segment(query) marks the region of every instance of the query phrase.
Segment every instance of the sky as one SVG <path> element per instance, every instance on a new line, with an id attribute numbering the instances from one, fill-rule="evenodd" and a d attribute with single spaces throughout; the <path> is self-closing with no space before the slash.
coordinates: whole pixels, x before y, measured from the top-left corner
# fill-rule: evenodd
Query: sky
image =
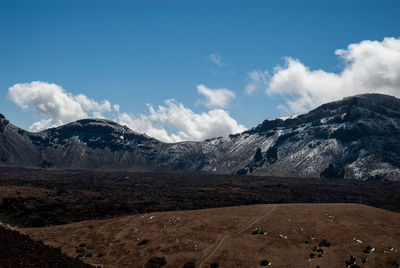
<path id="1" fill-rule="evenodd" d="M 400 97 L 400 1 L 338 0 L 333 1 L 267 0 L 225 1 L 221 0 L 185 1 L 93 1 L 39 1 L 0 0 L 0 112 L 15 125 L 34 132 L 85 118 L 107 118 L 128 126 L 133 130 L 167 142 L 177 142 L 187 140 L 200 140 L 240 132 L 253 127 L 267 119 L 304 113 L 323 103 L 362 93 L 377 92 Z"/>

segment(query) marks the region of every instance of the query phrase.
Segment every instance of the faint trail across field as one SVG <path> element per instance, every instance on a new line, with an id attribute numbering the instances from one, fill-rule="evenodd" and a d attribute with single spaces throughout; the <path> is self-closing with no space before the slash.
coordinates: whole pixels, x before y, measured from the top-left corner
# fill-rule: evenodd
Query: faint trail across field
<path id="1" fill-rule="evenodd" d="M 225 241 L 234 236 L 242 233 L 252 226 L 253 225 L 265 217 L 268 216 L 274 212 L 274 211 L 277 207 L 276 205 L 272 205 L 267 207 L 272 209 L 269 209 L 262 215 L 254 219 L 245 225 L 245 226 L 238 230 L 229 234 L 222 236 L 221 236 L 217 239 L 215 247 L 213 248 L 211 252 L 207 254 L 200 260 L 199 264 L 199 268 L 202 268 L 204 264 L 208 261 L 225 242 Z"/>

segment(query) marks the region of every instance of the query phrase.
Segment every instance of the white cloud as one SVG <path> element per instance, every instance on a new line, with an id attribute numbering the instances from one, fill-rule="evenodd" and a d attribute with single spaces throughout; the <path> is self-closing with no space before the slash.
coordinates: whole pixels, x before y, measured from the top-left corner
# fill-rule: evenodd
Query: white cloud
<path id="1" fill-rule="evenodd" d="M 166 142 L 176 142 L 188 140 L 202 140 L 208 138 L 227 135 L 232 133 L 243 132 L 246 128 L 242 125 L 238 124 L 225 110 L 219 109 L 210 110 L 199 114 L 172 99 L 165 101 L 165 105 L 160 105 L 155 109 L 152 105 L 148 105 L 149 114 L 145 115 L 141 114 L 134 116 L 120 111 L 120 106 L 117 104 L 112 105 L 109 101 L 105 100 L 100 103 L 93 100 L 82 94 L 74 95 L 66 91 L 58 85 L 39 81 L 28 83 L 24 83 L 16 84 L 9 88 L 9 95 L 10 99 L 23 109 L 33 111 L 41 119 L 32 124 L 29 129 L 35 132 L 52 127 L 56 127 L 69 122 L 88 117 L 103 117 L 111 114 L 119 123 L 127 125 L 133 130 L 141 133 L 145 133 L 150 136 Z M 234 97 L 233 92 L 223 89 L 215 90 L 211 90 L 201 86 L 204 90 L 207 101 L 211 106 L 224 106 L 228 104 L 229 99 Z"/>
<path id="2" fill-rule="evenodd" d="M 209 60 L 218 66 L 222 66 L 225 64 L 222 61 L 222 59 L 220 55 L 216 53 L 212 53 L 214 54 L 210 54 L 208 57 Z"/>
<path id="3" fill-rule="evenodd" d="M 34 132 L 38 132 L 42 130 L 59 126 L 65 123 L 60 120 L 55 120 L 52 118 L 48 118 L 50 119 L 43 119 L 39 121 L 33 123 L 29 128 L 30 131 Z"/>
<path id="4" fill-rule="evenodd" d="M 30 83 L 22 83 L 16 84 L 9 88 L 8 92 L 10 99 L 23 109 L 32 109 L 39 117 L 46 117 L 30 126 L 30 130 L 37 131 L 50 127 L 61 125 L 67 122 L 89 117 L 103 117 L 103 114 L 111 111 L 111 105 L 109 101 L 105 100 L 101 103 L 95 101 L 86 97 L 85 95 L 81 94 L 75 96 L 65 90 L 57 84 L 38 81 L 35 81 Z"/>
<path id="5" fill-rule="evenodd" d="M 198 85 L 197 88 L 198 93 L 202 95 L 206 98 L 206 102 L 199 102 L 210 108 L 225 108 L 228 106 L 230 101 L 236 97 L 234 92 L 228 89 L 210 89 L 203 85 Z"/>
<path id="6" fill-rule="evenodd" d="M 260 90 L 264 91 L 267 88 L 269 75 L 267 71 L 256 70 L 252 70 L 254 71 L 248 72 L 247 77 L 248 82 L 245 88 L 245 92 L 248 96 L 252 94 L 256 91 Z"/>
<path id="7" fill-rule="evenodd" d="M 173 98 L 165 101 L 165 106 L 159 105 L 156 110 L 152 105 L 148 105 L 150 114 L 146 115 L 132 116 L 126 113 L 120 114 L 118 118 L 119 122 L 126 125 L 137 132 L 143 133 L 166 142 L 177 142 L 187 140 L 203 140 L 209 138 L 228 135 L 234 133 L 242 132 L 247 129 L 242 125 L 238 124 L 236 120 L 232 118 L 225 110 L 219 109 L 212 110 L 198 114 L 187 108 L 181 103 L 176 102 Z M 175 133 L 169 134 L 166 128 L 176 129 Z"/>
<path id="8" fill-rule="evenodd" d="M 279 108 L 289 113 L 302 113 L 323 103 L 343 98 L 343 97 L 357 94 L 368 93 L 383 93 L 400 97 L 400 39 L 396 38 L 384 38 L 384 41 L 374 41 L 366 40 L 359 43 L 351 44 L 345 49 L 336 50 L 335 54 L 345 61 L 345 65 L 343 69 L 340 73 L 333 73 L 322 70 L 312 70 L 296 59 L 290 58 L 286 58 L 284 67 L 276 67 L 266 89 L 267 95 L 278 94 L 284 97 L 286 101 L 286 105 Z"/>

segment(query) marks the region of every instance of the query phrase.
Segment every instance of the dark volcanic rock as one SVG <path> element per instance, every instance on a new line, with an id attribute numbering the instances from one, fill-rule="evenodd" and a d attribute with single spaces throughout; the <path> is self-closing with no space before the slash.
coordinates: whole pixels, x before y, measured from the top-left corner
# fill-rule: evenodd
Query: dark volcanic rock
<path id="1" fill-rule="evenodd" d="M 65 267 L 66 268 L 85 268 L 94 267 L 79 260 L 70 257 L 62 253 L 60 249 L 53 248 L 45 245 L 42 242 L 34 241 L 27 236 L 19 233 L 19 232 L 6 229 L 0 226 L 0 267 L 18 267 L 57 268 Z"/>

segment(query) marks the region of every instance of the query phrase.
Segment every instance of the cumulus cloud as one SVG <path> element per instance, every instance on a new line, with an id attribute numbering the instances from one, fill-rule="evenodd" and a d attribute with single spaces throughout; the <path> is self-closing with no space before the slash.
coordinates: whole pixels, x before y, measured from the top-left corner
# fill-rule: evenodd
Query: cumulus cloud
<path id="1" fill-rule="evenodd" d="M 39 117 L 46 117 L 30 126 L 30 131 L 38 131 L 50 127 L 58 126 L 67 122 L 89 117 L 103 117 L 103 114 L 111 111 L 111 105 L 109 101 L 105 100 L 100 103 L 88 98 L 84 94 L 79 94 L 75 96 L 65 90 L 60 86 L 53 83 L 36 81 L 29 83 L 18 83 L 9 88 L 8 92 L 10 99 L 23 109 L 32 109 Z"/>
<path id="2" fill-rule="evenodd" d="M 120 105 L 119 104 L 115 104 L 113 105 L 114 111 L 119 112 L 120 110 Z"/>
<path id="3" fill-rule="evenodd" d="M 256 91 L 260 90 L 264 91 L 267 87 L 268 83 L 268 71 L 254 70 L 250 72 L 248 72 L 247 77 L 248 82 L 245 88 L 245 92 L 248 96 L 252 94 Z"/>
<path id="4" fill-rule="evenodd" d="M 285 65 L 276 67 L 272 76 L 268 81 L 266 92 L 269 95 L 277 94 L 283 96 L 286 101 L 286 105 L 279 108 L 288 113 L 299 113 L 307 111 L 323 103 L 343 98 L 343 97 L 357 94 L 368 93 L 383 93 L 400 97 L 400 38 L 386 38 L 382 41 L 374 41 L 366 40 L 359 43 L 350 44 L 346 49 L 339 49 L 334 52 L 343 60 L 345 64 L 342 71 L 338 73 L 327 72 L 323 70 L 312 70 L 297 59 L 289 58 L 285 58 Z"/>
<path id="5" fill-rule="evenodd" d="M 52 118 L 48 118 L 50 119 L 43 119 L 39 121 L 33 123 L 29 128 L 30 131 L 34 132 L 38 132 L 42 130 L 59 126 L 64 124 L 64 122 L 60 120 L 56 120 Z"/>
<path id="6" fill-rule="evenodd" d="M 243 132 L 246 128 L 242 125 L 238 124 L 236 120 L 230 117 L 227 111 L 220 109 L 215 109 L 200 113 L 196 113 L 173 99 L 165 100 L 165 105 L 161 105 L 156 108 L 148 104 L 148 114 L 133 115 L 120 111 L 120 107 L 117 103 L 113 105 L 107 100 L 98 102 L 82 94 L 74 95 L 68 92 L 58 85 L 45 82 L 36 81 L 29 83 L 22 83 L 13 85 L 8 92 L 10 99 L 23 109 L 32 111 L 41 119 L 32 124 L 29 129 L 35 132 L 52 127 L 56 127 L 69 122 L 88 117 L 110 117 L 140 133 L 145 133 L 150 136 L 166 142 L 178 142 L 188 140 L 202 140 L 208 138 L 227 135 L 232 133 Z M 200 86 L 207 99 L 206 105 L 218 107 L 225 106 L 234 95 L 231 91 L 223 89 L 215 90 L 208 89 L 204 86 Z"/>
<path id="7" fill-rule="evenodd" d="M 215 53 L 211 54 L 208 57 L 209 60 L 218 66 L 223 66 L 224 64 L 222 60 L 222 58 L 219 54 Z"/>
<path id="8" fill-rule="evenodd" d="M 206 100 L 204 102 L 200 100 L 200 103 L 205 105 L 206 107 L 213 108 L 226 108 L 229 104 L 230 101 L 236 97 L 234 92 L 228 89 L 210 89 L 203 85 L 198 85 L 197 88 L 198 93 L 204 96 Z"/>
<path id="9" fill-rule="evenodd" d="M 247 129 L 242 125 L 238 124 L 236 120 L 231 117 L 225 110 L 220 109 L 216 109 L 201 113 L 196 113 L 173 99 L 165 100 L 165 105 L 161 105 L 156 108 L 148 104 L 149 115 L 145 115 L 133 116 L 126 113 L 120 114 L 118 118 L 119 122 L 126 125 L 132 129 L 141 133 L 145 133 L 150 136 L 154 137 L 166 142 L 177 142 L 187 140 L 203 140 L 209 138 L 228 135 L 229 134 L 241 132 Z M 166 128 L 175 129 L 174 133 L 169 134 Z"/>

